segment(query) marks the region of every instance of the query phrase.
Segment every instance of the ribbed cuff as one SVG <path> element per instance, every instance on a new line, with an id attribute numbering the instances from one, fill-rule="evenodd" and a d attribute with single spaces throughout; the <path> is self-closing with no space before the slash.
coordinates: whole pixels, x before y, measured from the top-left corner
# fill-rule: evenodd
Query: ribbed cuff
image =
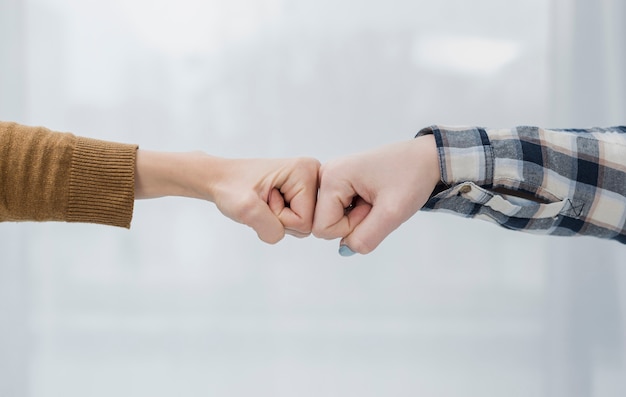
<path id="1" fill-rule="evenodd" d="M 73 152 L 69 185 L 69 196 L 67 212 L 67 222 L 93 223 L 130 228 L 134 205 L 136 145 L 121 144 L 79 137 Z"/>

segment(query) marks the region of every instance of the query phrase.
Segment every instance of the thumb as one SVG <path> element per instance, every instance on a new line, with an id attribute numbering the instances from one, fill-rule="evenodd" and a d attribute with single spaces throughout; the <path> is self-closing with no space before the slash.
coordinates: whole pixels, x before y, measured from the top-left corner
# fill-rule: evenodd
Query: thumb
<path id="1" fill-rule="evenodd" d="M 350 256 L 356 253 L 365 254 L 372 252 L 380 243 L 404 221 L 400 215 L 396 207 L 392 205 L 386 205 L 382 203 L 377 203 L 371 207 L 371 209 L 362 221 L 355 227 L 353 231 L 341 240 L 339 252 L 342 256 Z"/>
<path id="2" fill-rule="evenodd" d="M 281 240 L 284 237 L 285 233 L 284 227 L 278 218 L 274 214 L 268 205 L 268 204 L 260 200 L 256 200 L 250 204 L 248 209 L 242 218 L 243 223 L 253 228 L 256 232 L 259 238 L 263 241 L 270 244 L 274 244 Z"/>

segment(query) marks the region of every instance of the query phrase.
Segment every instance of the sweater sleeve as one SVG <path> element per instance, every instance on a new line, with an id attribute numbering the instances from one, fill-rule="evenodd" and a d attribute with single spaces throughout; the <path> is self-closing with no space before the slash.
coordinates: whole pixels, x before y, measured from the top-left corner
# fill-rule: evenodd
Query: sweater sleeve
<path id="1" fill-rule="evenodd" d="M 0 221 L 57 221 L 93 223 L 129 228 L 133 214 L 135 166 L 137 146 L 103 141 L 75 136 L 69 133 L 54 132 L 42 127 L 30 127 L 8 122 L 0 122 Z"/>

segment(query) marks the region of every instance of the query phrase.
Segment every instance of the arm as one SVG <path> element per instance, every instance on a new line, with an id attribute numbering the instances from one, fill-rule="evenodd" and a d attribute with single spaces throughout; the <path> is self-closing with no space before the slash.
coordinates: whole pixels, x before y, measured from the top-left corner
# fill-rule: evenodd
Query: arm
<path id="1" fill-rule="evenodd" d="M 453 212 L 463 216 L 491 221 L 509 229 L 541 234 L 560 235 L 584 235 L 612 239 L 626 243 L 626 127 L 582 129 L 547 129 L 523 126 L 509 129 L 449 128 L 435 126 L 422 130 L 418 135 L 433 134 L 437 143 L 444 189 L 429 200 L 424 209 Z"/>
<path id="2" fill-rule="evenodd" d="M 136 146 L 107 142 L 75 136 L 71 134 L 54 132 L 42 127 L 28 127 L 14 123 L 0 122 L 0 221 L 58 221 L 98 223 L 129 228 L 133 207 L 134 169 Z"/>
<path id="3" fill-rule="evenodd" d="M 172 153 L 138 150 L 136 145 L 128 145 L 77 137 L 71 134 L 54 132 L 40 127 L 27 127 L 12 123 L 0 123 L 0 221 L 62 221 L 96 223 L 130 228 L 134 199 L 179 196 L 208 200 L 215 203 L 221 212 L 234 220 L 252 226 L 263 241 L 275 243 L 287 233 L 300 237 L 310 234 L 317 191 L 318 161 L 310 158 L 278 159 L 224 159 L 200 153 Z"/>
<path id="4" fill-rule="evenodd" d="M 626 244 L 626 127 L 582 130 L 550 130 L 533 127 L 520 127 L 509 129 L 453 128 L 432 127 L 421 130 L 413 143 L 405 142 L 333 161 L 323 166 L 320 172 L 320 193 L 317 205 L 313 233 L 322 238 L 341 238 L 340 254 L 369 253 L 391 232 L 420 209 L 455 213 L 467 217 L 490 221 L 510 229 L 551 235 L 586 235 L 614 239 Z"/>
<path id="5" fill-rule="evenodd" d="M 310 158 L 274 159 L 229 159 L 212 156 L 200 152 L 188 153 L 169 153 L 138 150 L 137 157 L 135 194 L 137 199 L 170 196 L 180 196 L 206 200 L 215 203 L 220 211 L 229 218 L 252 227 L 257 233 L 260 239 L 269 243 L 276 243 L 286 234 L 302 237 L 309 235 L 311 231 L 317 191 L 317 176 L 320 162 Z"/>

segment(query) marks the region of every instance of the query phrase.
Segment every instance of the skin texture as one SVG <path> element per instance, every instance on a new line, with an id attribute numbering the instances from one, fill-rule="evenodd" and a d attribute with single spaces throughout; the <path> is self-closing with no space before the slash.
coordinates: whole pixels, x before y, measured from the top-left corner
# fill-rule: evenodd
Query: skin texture
<path id="1" fill-rule="evenodd" d="M 227 159 L 208 155 L 202 152 L 184 153 L 167 153 L 138 150 L 135 177 L 135 199 L 169 196 L 181 196 L 212 201 L 224 215 L 255 230 L 261 240 L 272 244 L 278 242 L 287 234 L 304 237 L 312 233 L 317 237 L 327 239 L 340 239 L 340 253 L 346 255 L 357 253 L 366 254 L 372 251 L 393 231 L 417 212 L 426 202 L 441 179 L 436 145 L 433 136 L 423 136 L 412 140 L 386 145 L 370 151 L 338 158 L 321 166 L 317 160 L 309 158 L 269 159 Z"/>
<path id="2" fill-rule="evenodd" d="M 261 240 L 271 244 L 277 243 L 287 234 L 303 238 L 311 233 L 318 186 L 317 179 L 320 165 L 317 160 L 309 158 L 271 159 L 228 159 L 211 156 L 201 152 L 187 153 L 167 153 L 138 150 L 136 166 L 135 199 L 155 198 L 166 196 L 181 196 L 206 200 L 214 203 L 223 214 L 235 221 L 249 226 L 254 229 Z"/>
<path id="3" fill-rule="evenodd" d="M 383 146 L 373 150 L 332 160 L 321 167 L 319 175 L 320 190 L 315 210 L 313 233 L 316 237 L 327 239 L 341 238 L 340 254 L 345 255 L 355 253 L 367 254 L 372 251 L 383 241 L 385 237 L 416 213 L 426 202 L 440 180 L 440 172 L 436 146 L 433 136 L 429 135 L 406 141 Z"/>

